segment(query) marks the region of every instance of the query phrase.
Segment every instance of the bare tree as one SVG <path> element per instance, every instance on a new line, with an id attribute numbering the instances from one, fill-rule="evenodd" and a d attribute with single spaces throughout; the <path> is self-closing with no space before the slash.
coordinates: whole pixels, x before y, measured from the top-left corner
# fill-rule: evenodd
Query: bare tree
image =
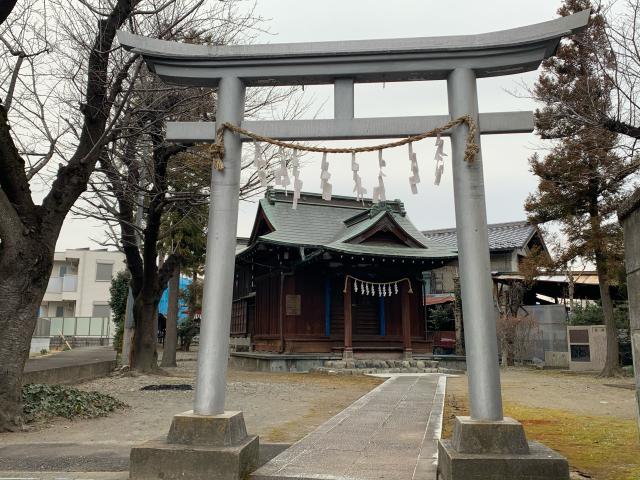
<path id="1" fill-rule="evenodd" d="M 116 0 L 109 2 L 82 0 L 71 2 L 64 0 L 29 0 L 18 3 L 10 14 L 0 8 L 0 20 L 6 14 L 8 19 L 0 25 L 0 94 L 4 97 L 0 109 L 0 329 L 4 332 L 0 339 L 0 431 L 15 429 L 20 426 L 22 374 L 37 316 L 52 268 L 55 245 L 65 218 L 74 204 L 85 191 L 99 159 L 105 159 L 108 148 L 122 136 L 121 120 L 142 69 L 141 60 L 113 44 L 117 29 L 126 28 L 135 33 L 168 39 L 190 32 L 202 32 L 220 26 L 219 34 L 234 42 L 249 34 L 256 20 L 251 10 L 241 15 L 236 1 L 208 2 L 201 0 Z M 156 142 L 161 154 L 166 154 L 161 142 Z"/>
<path id="2" fill-rule="evenodd" d="M 635 154 L 635 142 L 640 139 L 640 0 L 625 0 L 621 2 L 610 2 L 606 7 L 602 7 L 607 19 L 606 30 L 606 35 L 613 58 L 612 69 L 604 59 L 600 59 L 600 64 L 603 74 L 609 78 L 614 88 L 613 93 L 613 109 L 609 112 L 603 112 L 602 121 L 605 128 L 614 133 L 622 134 L 634 140 L 632 148 Z"/>
<path id="3" fill-rule="evenodd" d="M 206 229 L 207 206 L 212 163 L 208 145 L 189 145 L 167 143 L 164 138 L 164 122 L 168 119 L 209 119 L 215 116 L 216 95 L 214 90 L 197 88 L 179 88 L 166 85 L 150 74 L 144 72 L 138 79 L 119 123 L 114 129 L 118 137 L 101 157 L 97 174 L 90 183 L 90 194 L 75 209 L 76 214 L 101 220 L 111 227 L 113 234 L 110 242 L 124 251 L 131 276 L 131 288 L 135 300 L 134 307 L 135 332 L 129 357 L 131 367 L 142 372 L 157 368 L 156 344 L 158 304 L 170 278 L 179 274 L 181 264 L 186 263 L 191 245 L 183 239 L 186 224 L 196 225 L 202 230 Z M 299 105 L 294 89 L 263 88 L 250 91 L 247 104 L 248 117 L 255 116 L 265 109 L 281 103 Z M 240 196 L 245 200 L 262 189 L 251 156 L 247 155 L 241 167 L 243 179 Z M 169 332 L 171 337 L 164 366 L 172 366 L 175 362 L 174 323 Z M 275 160 L 274 149 L 259 147 L 267 160 L 267 170 Z M 140 209 L 143 213 L 141 225 L 134 222 L 134 213 Z M 207 42 L 223 43 L 224 38 L 206 38 Z M 189 34 L 189 41 L 203 41 L 194 34 Z M 160 253 L 164 259 L 162 266 L 157 260 Z M 288 115 L 299 111 L 289 108 Z M 177 303 L 178 295 L 172 295 L 172 300 Z M 169 320 L 176 322 L 173 314 Z"/>
<path id="4" fill-rule="evenodd" d="M 636 157 L 622 174 L 628 171 L 632 172 L 640 168 L 640 161 L 636 155 L 636 145 L 640 135 L 640 0 L 607 0 L 603 2 L 597 2 L 594 9 L 595 17 L 604 21 L 602 38 L 595 38 L 588 34 L 574 37 L 574 41 L 584 42 L 587 49 L 592 44 L 601 43 L 599 49 L 592 49 L 594 54 L 590 60 L 599 71 L 593 76 L 604 78 L 611 86 L 608 101 L 603 101 L 598 83 L 587 84 L 584 101 L 579 105 L 565 101 L 562 90 L 548 91 L 543 100 L 556 106 L 554 114 L 547 119 L 556 124 L 556 129 L 562 129 L 567 119 L 576 124 L 581 124 L 586 128 L 601 128 L 623 136 L 619 145 L 620 150 L 625 150 L 630 157 Z"/>

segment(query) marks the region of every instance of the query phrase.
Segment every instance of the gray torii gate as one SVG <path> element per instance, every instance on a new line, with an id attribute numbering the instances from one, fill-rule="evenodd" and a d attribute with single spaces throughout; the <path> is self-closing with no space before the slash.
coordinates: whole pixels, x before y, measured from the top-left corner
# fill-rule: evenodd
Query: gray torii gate
<path id="1" fill-rule="evenodd" d="M 577 14 L 534 25 L 497 32 L 476 35 L 377 40 L 230 46 L 206 46 L 163 41 L 119 32 L 118 39 L 122 45 L 142 55 L 150 69 L 165 81 L 175 84 L 218 88 L 217 125 L 228 122 L 262 135 L 283 140 L 326 140 L 391 138 L 415 135 L 467 114 L 476 119 L 481 134 L 532 132 L 532 112 L 478 113 L 477 78 L 514 74 L 537 69 L 543 59 L 553 55 L 562 37 L 580 31 L 588 22 L 589 10 Z M 453 178 L 463 313 L 464 317 L 471 421 L 503 422 L 494 308 L 491 287 L 482 155 L 478 154 L 474 163 L 464 162 L 465 141 L 467 125 L 451 130 Z M 225 394 L 239 197 L 241 141 L 248 140 L 226 130 L 224 134 L 225 152 L 223 171 L 212 171 L 205 282 L 194 412 L 195 416 L 217 416 L 225 413 Z M 354 118 L 354 83 L 447 80 L 449 116 L 432 116 L 377 118 Z M 334 120 L 243 121 L 245 89 L 251 86 L 334 84 Z M 203 122 L 173 122 L 167 126 L 167 140 L 185 142 L 215 142 L 215 124 Z"/>

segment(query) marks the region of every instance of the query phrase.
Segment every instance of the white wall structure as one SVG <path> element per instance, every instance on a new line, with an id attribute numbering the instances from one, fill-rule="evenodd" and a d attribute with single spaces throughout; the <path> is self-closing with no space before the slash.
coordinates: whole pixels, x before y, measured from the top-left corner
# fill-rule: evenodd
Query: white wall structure
<path id="1" fill-rule="evenodd" d="M 575 371 L 599 371 L 603 369 L 606 358 L 606 333 L 604 325 L 587 325 L 583 326 L 568 326 L 569 358 L 569 369 Z"/>
<path id="2" fill-rule="evenodd" d="M 55 253 L 53 270 L 49 282 L 41 307 L 40 316 L 45 317 L 102 317 L 111 316 L 111 312 L 109 307 L 111 279 L 119 272 L 125 270 L 126 266 L 124 254 L 118 251 L 95 250 L 85 249 L 74 249 Z"/>

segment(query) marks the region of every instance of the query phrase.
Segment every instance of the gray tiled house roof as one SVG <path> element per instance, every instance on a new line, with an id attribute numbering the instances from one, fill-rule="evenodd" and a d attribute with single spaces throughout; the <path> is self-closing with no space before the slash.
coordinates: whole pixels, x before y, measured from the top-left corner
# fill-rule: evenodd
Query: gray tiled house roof
<path id="1" fill-rule="evenodd" d="M 524 248 L 538 231 L 536 227 L 525 221 L 512 222 L 492 224 L 488 225 L 488 233 L 489 247 L 491 251 L 510 250 Z M 445 229 L 422 231 L 424 236 L 433 241 L 438 242 L 456 251 L 457 251 L 457 239 L 455 227 L 449 229 Z"/>
<path id="2" fill-rule="evenodd" d="M 351 197 L 334 196 L 331 202 L 324 201 L 319 194 L 302 193 L 296 210 L 292 209 L 292 194 L 285 195 L 283 191 L 268 189 L 265 198 L 260 199 L 258 217 L 261 211 L 273 231 L 260 235 L 252 234 L 252 242 L 259 241 L 292 246 L 319 247 L 330 250 L 352 254 L 394 256 L 416 258 L 447 258 L 457 256 L 447 245 L 426 238 L 413 224 L 407 216 L 402 203 L 398 200 L 383 202 L 374 206 L 370 199 L 360 202 Z M 384 219 L 411 239 L 414 246 L 380 242 L 372 243 L 353 243 L 353 239 L 373 227 Z"/>

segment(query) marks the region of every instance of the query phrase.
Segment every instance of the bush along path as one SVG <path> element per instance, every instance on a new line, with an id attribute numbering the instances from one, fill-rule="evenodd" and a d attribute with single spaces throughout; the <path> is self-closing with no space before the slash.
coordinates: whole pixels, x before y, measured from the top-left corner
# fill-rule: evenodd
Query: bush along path
<path id="1" fill-rule="evenodd" d="M 31 423 L 56 417 L 60 417 L 72 420 L 78 418 L 92 418 L 106 416 L 113 411 L 127 407 L 125 403 L 111 396 L 94 391 L 82 391 L 75 388 L 61 385 L 27 384 L 22 388 L 23 414 L 25 423 Z"/>

